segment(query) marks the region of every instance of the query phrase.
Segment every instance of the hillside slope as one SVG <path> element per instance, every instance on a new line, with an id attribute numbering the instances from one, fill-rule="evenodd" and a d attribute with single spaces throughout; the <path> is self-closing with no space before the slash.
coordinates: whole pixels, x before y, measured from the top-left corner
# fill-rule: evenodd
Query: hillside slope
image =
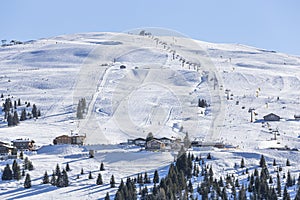
<path id="1" fill-rule="evenodd" d="M 173 161 L 174 152 L 141 152 L 137 149 L 125 149 L 117 145 L 131 138 L 144 137 L 151 131 L 156 137 L 176 137 L 183 138 L 187 131 L 191 140 L 197 139 L 209 142 L 223 142 L 238 147 L 231 150 L 216 150 L 213 155 L 215 160 L 211 161 L 217 175 L 224 176 L 228 173 L 240 171 L 234 169 L 234 163 L 239 162 L 241 157 L 245 157 L 250 168 L 256 166 L 260 154 L 264 154 L 268 162 L 275 158 L 281 164 L 289 157 L 292 166 L 288 169 L 295 175 L 299 172 L 300 155 L 298 151 L 286 151 L 274 150 L 269 148 L 281 148 L 300 149 L 299 135 L 300 131 L 299 121 L 294 119 L 295 114 L 300 114 L 299 100 L 300 74 L 300 58 L 280 53 L 237 44 L 215 44 L 170 36 L 144 36 L 121 33 L 82 33 L 32 41 L 19 45 L 0 47 L 0 91 L 4 96 L 2 103 L 8 97 L 14 100 L 21 99 L 22 105 L 18 108 L 19 116 L 23 108 L 30 112 L 34 103 L 41 111 L 41 118 L 23 121 L 16 127 L 8 127 L 2 110 L 0 113 L 0 141 L 7 142 L 19 138 L 29 138 L 34 140 L 38 146 L 45 145 L 35 154 L 27 154 L 39 168 L 31 173 L 35 187 L 39 192 L 32 191 L 27 194 L 21 194 L 20 183 L 10 182 L 1 182 L 0 187 L 5 198 L 47 198 L 43 193 L 47 193 L 53 198 L 71 199 L 80 196 L 87 196 L 93 199 L 105 196 L 106 191 L 115 192 L 107 184 L 100 189 L 94 185 L 94 180 L 83 179 L 78 181 L 76 177 L 82 167 L 91 171 L 97 169 L 101 161 L 110 169 L 103 174 L 104 180 L 108 184 L 111 174 L 115 174 L 117 180 L 147 170 L 160 169 L 160 173 L 165 174 L 169 163 Z M 59 194 L 53 188 L 39 185 L 44 171 L 51 169 L 57 163 L 63 164 L 71 162 L 74 171 L 70 172 L 71 189 L 63 188 Z M 86 147 L 48 146 L 56 136 L 72 133 L 87 134 Z M 86 98 L 88 106 L 82 120 L 76 119 L 76 108 L 80 98 Z M 264 122 L 263 117 L 271 112 L 280 116 L 281 120 L 277 122 Z M 87 149 L 97 149 L 96 159 L 87 159 Z M 209 105 L 206 109 L 198 107 L 198 99 L 205 99 Z M 250 122 L 249 109 L 253 109 L 253 122 Z M 31 107 L 25 108 L 25 101 L 30 101 Z M 277 134 L 277 140 L 273 140 L 275 130 Z M 0 165 L 5 166 L 8 161 L 2 161 Z"/>

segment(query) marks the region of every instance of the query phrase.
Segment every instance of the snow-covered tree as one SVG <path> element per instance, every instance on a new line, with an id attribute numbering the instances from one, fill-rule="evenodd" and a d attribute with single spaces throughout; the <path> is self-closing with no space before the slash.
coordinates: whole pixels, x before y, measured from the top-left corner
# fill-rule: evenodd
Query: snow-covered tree
<path id="1" fill-rule="evenodd" d="M 11 170 L 9 165 L 7 163 L 2 174 L 2 180 L 12 180 L 13 176 L 12 170 Z"/>
<path id="2" fill-rule="evenodd" d="M 24 183 L 24 188 L 31 188 L 31 179 L 29 174 L 26 174 L 26 177 Z"/>
<path id="3" fill-rule="evenodd" d="M 100 173 L 99 172 L 96 182 L 97 185 L 102 185 L 103 183 L 102 177 Z"/>
<path id="4" fill-rule="evenodd" d="M 47 171 L 45 171 L 43 178 L 42 184 L 48 184 L 49 182 L 49 177 L 47 173 Z"/>
<path id="5" fill-rule="evenodd" d="M 114 175 L 112 175 L 110 181 L 110 187 L 113 188 L 115 187 L 115 180 Z"/>

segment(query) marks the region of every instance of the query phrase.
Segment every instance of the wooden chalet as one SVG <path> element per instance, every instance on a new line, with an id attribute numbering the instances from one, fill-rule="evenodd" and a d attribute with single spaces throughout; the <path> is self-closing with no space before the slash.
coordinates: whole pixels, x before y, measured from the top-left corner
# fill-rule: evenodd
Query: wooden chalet
<path id="1" fill-rule="evenodd" d="M 79 135 L 77 134 L 75 135 L 70 136 L 66 135 L 62 135 L 57 137 L 53 140 L 53 144 L 56 145 L 66 144 L 83 145 L 86 137 L 85 135 Z"/>
<path id="2" fill-rule="evenodd" d="M 263 117 L 264 119 L 264 121 L 280 121 L 280 116 L 277 115 L 273 113 L 271 113 Z"/>
<path id="3" fill-rule="evenodd" d="M 31 151 L 34 150 L 34 143 L 36 143 L 32 140 L 26 139 L 15 139 L 17 140 L 13 140 L 12 143 L 14 147 L 16 147 L 17 150 L 27 150 Z"/>
<path id="4" fill-rule="evenodd" d="M 7 143 L 1 142 L 0 140 L 0 155 L 15 155 L 17 153 L 17 149 L 9 144 Z"/>

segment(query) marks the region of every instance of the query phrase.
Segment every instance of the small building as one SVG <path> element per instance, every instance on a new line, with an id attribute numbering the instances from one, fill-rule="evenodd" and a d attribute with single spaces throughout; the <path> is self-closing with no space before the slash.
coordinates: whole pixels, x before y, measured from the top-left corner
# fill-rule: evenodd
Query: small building
<path id="1" fill-rule="evenodd" d="M 17 149 L 9 144 L 8 143 L 0 142 L 0 155 L 15 155 L 17 153 Z"/>
<path id="2" fill-rule="evenodd" d="M 153 139 L 149 141 L 146 143 L 146 149 L 149 150 L 164 150 L 165 148 L 165 144 L 159 140 L 155 139 Z"/>
<path id="3" fill-rule="evenodd" d="M 280 116 L 277 115 L 273 113 L 271 113 L 263 117 L 264 119 L 264 121 L 280 121 Z"/>
<path id="4" fill-rule="evenodd" d="M 127 142 L 128 145 L 133 145 L 134 143 L 134 139 L 128 139 Z"/>
<path id="5" fill-rule="evenodd" d="M 138 138 L 134 140 L 133 139 L 133 143 L 138 146 L 145 147 L 146 143 L 146 139 L 142 138 Z"/>
<path id="6" fill-rule="evenodd" d="M 77 134 L 75 135 L 70 136 L 66 135 L 62 135 L 57 137 L 53 140 L 53 144 L 55 145 L 66 144 L 83 145 L 86 137 L 85 135 L 79 135 Z"/>
<path id="7" fill-rule="evenodd" d="M 71 136 L 71 144 L 79 145 L 83 145 L 86 137 L 85 135 L 80 135 L 76 134 L 76 135 Z"/>
<path id="8" fill-rule="evenodd" d="M 66 135 L 62 135 L 57 137 L 53 140 L 53 144 L 55 145 L 66 144 L 71 144 L 72 142 L 72 140 L 70 136 Z"/>
<path id="9" fill-rule="evenodd" d="M 171 144 L 175 141 L 171 139 L 166 137 L 165 137 L 158 139 L 158 140 L 164 143 L 166 147 L 167 146 L 171 145 Z"/>
<path id="10" fill-rule="evenodd" d="M 17 150 L 30 150 L 30 151 L 34 150 L 34 143 L 36 143 L 32 140 L 26 139 L 15 139 L 17 140 L 13 140 L 12 143 L 14 147 L 16 147 Z"/>

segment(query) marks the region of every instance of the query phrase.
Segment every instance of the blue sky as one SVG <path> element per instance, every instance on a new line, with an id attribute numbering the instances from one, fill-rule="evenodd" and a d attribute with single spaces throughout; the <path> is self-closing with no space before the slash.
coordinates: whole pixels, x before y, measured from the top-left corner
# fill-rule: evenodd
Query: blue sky
<path id="1" fill-rule="evenodd" d="M 273 0 L 253 0 L 249 1 L 233 0 L 222 1 L 212 0 L 207 1 L 197 0 L 188 0 L 184 1 L 170 0 L 101 0 L 87 0 L 83 1 L 75 0 L 6 0 L 1 2 L 1 10 L 0 14 L 1 24 L 0 39 L 12 40 L 10 39 L 26 40 L 42 38 L 71 33 L 98 31 L 103 31 L 122 32 L 130 29 L 142 27 L 158 27 L 172 29 L 180 32 L 190 37 L 201 40 L 210 42 L 227 43 L 238 43 L 298 55 L 300 55 L 300 1 L 294 0 L 279 1 Z"/>

